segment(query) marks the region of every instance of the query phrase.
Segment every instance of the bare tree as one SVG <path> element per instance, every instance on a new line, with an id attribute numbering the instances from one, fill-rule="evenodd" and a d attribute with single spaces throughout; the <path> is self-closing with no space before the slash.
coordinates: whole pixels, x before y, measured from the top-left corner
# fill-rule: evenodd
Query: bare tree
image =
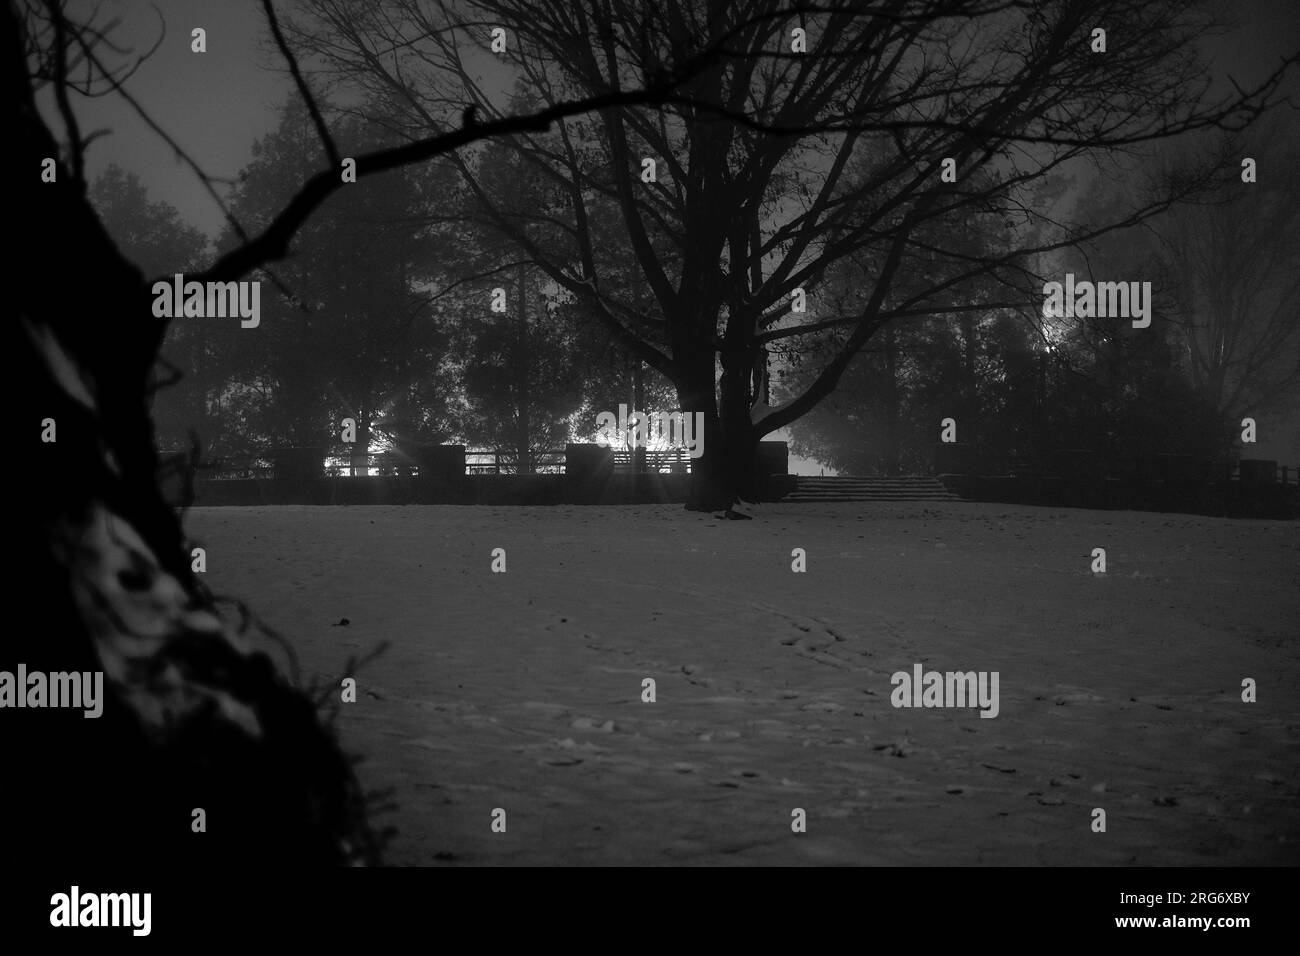
<path id="1" fill-rule="evenodd" d="M 1294 201 L 1300 186 L 1300 154 L 1283 146 L 1277 128 L 1270 139 L 1255 137 L 1254 147 L 1239 144 L 1225 153 L 1257 163 L 1254 183 L 1242 183 L 1243 169 L 1234 163 L 1221 184 L 1203 204 L 1177 209 L 1156 225 L 1164 284 L 1174 295 L 1173 323 L 1177 326 L 1177 343 L 1193 386 L 1234 437 L 1244 416 L 1256 417 L 1295 404 L 1300 383 L 1300 317 L 1296 314 L 1300 290 L 1300 206 Z"/>
<path id="2" fill-rule="evenodd" d="M 919 314 L 953 314 L 1019 304 L 1040 281 L 1019 266 L 1028 254 L 1061 248 L 1098 233 L 1053 222 L 1029 198 L 1042 178 L 1085 160 L 1101 163 L 1183 133 L 1248 124 L 1264 108 L 1293 56 L 1259 87 L 1212 100 L 1193 46 L 1216 23 L 1204 6 L 1175 0 L 1068 0 L 1028 4 L 995 0 L 903 0 L 866 4 L 786 4 L 779 0 L 626 2 L 618 0 L 475 0 L 431 6 L 411 0 L 360 4 L 341 0 L 309 0 L 294 33 L 335 78 L 347 78 L 408 112 L 411 136 L 462 107 L 489 122 L 500 121 L 501 88 L 521 80 L 548 104 L 575 96 L 608 97 L 720 52 L 660 104 L 610 104 L 597 114 L 566 117 L 547 132 L 525 130 L 507 140 L 570 196 L 565 245 L 538 241 L 539 222 L 494 206 L 466 153 L 450 157 L 500 229 L 572 295 L 586 299 L 630 351 L 674 381 L 682 408 L 706 413 L 705 452 L 688 508 L 717 508 L 751 493 L 755 442 L 799 418 L 832 392 L 853 356 L 888 322 Z M 771 407 L 765 397 L 767 351 L 833 327 L 845 330 L 838 352 L 802 390 Z M 810 297 L 832 264 L 851 255 L 874 275 L 863 309 L 851 315 L 791 311 L 799 291 Z M 592 219 L 612 207 L 652 296 L 638 308 L 621 284 L 603 281 Z M 926 225 L 959 234 L 964 217 L 976 211 L 1002 216 L 1010 235 L 1005 255 L 970 258 L 959 246 L 919 239 Z M 1203 183 L 1194 179 L 1133 204 L 1099 228 L 1103 231 L 1139 223 Z M 910 257 L 931 259 L 931 282 L 903 295 L 894 284 Z M 998 296 L 953 304 L 978 279 Z M 496 56 L 486 53 L 493 26 L 510 39 Z M 1045 224 L 1062 227 L 1050 243 L 1034 239 Z M 654 182 L 640 180 L 646 159 L 657 164 Z"/>

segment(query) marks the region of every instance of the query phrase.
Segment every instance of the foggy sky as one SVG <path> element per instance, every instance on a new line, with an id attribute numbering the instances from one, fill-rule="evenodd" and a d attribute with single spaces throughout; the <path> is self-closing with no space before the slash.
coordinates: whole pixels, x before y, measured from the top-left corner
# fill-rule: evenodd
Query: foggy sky
<path id="1" fill-rule="evenodd" d="M 253 140 L 274 130 L 277 109 L 293 92 L 293 86 L 272 46 L 259 0 L 167 0 L 160 4 L 166 24 L 166 39 L 126 86 L 151 116 L 213 176 L 232 177 L 251 160 Z M 183 217 L 212 237 L 224 223 L 219 209 L 197 184 L 191 171 L 116 96 L 88 100 L 74 98 L 74 107 L 84 131 L 108 127 L 113 134 L 92 144 L 88 156 L 88 177 L 93 178 L 111 162 L 139 175 L 153 199 L 171 203 Z M 1233 5 L 1243 22 L 1238 32 L 1218 39 L 1210 51 L 1217 75 L 1230 74 L 1242 85 L 1252 84 L 1275 67 L 1286 49 L 1300 46 L 1300 0 L 1241 0 Z M 149 6 L 129 0 L 112 0 L 104 5 L 106 15 L 122 18 L 120 38 L 141 52 L 159 36 L 159 19 Z M 207 30 L 207 54 L 195 54 L 190 51 L 190 29 L 200 26 Z M 41 105 L 48 123 L 62 133 L 49 96 L 42 96 Z M 1292 97 L 1300 110 L 1300 83 L 1292 76 Z M 282 17 L 293 7 L 282 0 L 276 6 Z"/>

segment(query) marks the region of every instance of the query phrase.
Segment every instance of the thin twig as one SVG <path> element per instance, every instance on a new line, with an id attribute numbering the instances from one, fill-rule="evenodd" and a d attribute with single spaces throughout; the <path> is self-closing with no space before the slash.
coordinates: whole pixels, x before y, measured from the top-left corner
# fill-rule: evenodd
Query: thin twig
<path id="1" fill-rule="evenodd" d="M 336 170 L 341 164 L 341 159 L 336 146 L 315 100 L 299 68 L 296 58 L 290 49 L 282 32 L 271 0 L 262 0 L 262 5 L 278 49 L 285 59 L 302 98 L 309 112 L 330 163 Z"/>

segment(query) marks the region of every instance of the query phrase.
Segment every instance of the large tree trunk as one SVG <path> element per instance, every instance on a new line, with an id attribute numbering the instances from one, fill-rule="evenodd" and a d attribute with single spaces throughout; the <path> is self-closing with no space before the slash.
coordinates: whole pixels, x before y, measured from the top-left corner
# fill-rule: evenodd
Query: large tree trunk
<path id="1" fill-rule="evenodd" d="M 704 412 L 704 436 L 695 436 L 697 441 L 703 440 L 703 454 L 691 462 L 691 477 L 686 508 L 693 511 L 713 511 L 727 508 L 735 501 L 721 423 L 718 416 L 714 380 L 713 352 L 710 348 L 690 352 L 677 351 L 683 358 L 678 360 L 679 373 L 676 382 L 679 405 L 684 415 L 693 415 L 698 412 Z"/>
<path id="2" fill-rule="evenodd" d="M 0 670 L 102 672 L 102 716 L 86 720 L 81 709 L 7 708 L 1 714 L 11 785 L 0 786 L 0 818 L 8 821 L 5 855 L 17 864 L 41 860 L 77 864 L 326 863 L 375 858 L 376 846 L 352 770 L 308 697 L 281 677 L 267 656 L 250 651 L 241 635 L 216 614 L 210 596 L 190 570 L 190 552 L 178 518 L 159 493 L 146 386 L 163 331 L 143 275 L 119 255 L 65 164 L 58 167 L 56 183 L 39 183 L 42 160 L 60 152 L 35 107 L 14 6 L 0 11 L 0 43 L 7 66 L 5 181 L 15 184 L 10 217 L 24 232 L 7 253 L 15 315 L 8 320 L 6 353 L 16 374 L 5 377 L 16 426 L 30 438 L 28 463 L 12 471 L 8 626 L 0 651 Z M 55 419 L 56 442 L 35 439 L 46 418 Z M 195 809 L 205 810 L 208 833 L 192 832 Z"/>
<path id="3" fill-rule="evenodd" d="M 704 454 L 692 463 L 692 479 L 686 507 L 690 510 L 707 511 L 728 510 L 740 500 L 757 501 L 758 493 L 755 469 L 758 437 L 750 419 L 748 388 L 752 365 L 743 354 L 728 360 L 719 387 L 723 399 L 720 416 L 713 384 L 712 353 L 707 353 L 704 361 L 694 357 L 687 363 L 688 375 L 678 383 L 678 396 L 684 414 L 705 411 Z"/>
<path id="4" fill-rule="evenodd" d="M 758 496 L 755 469 L 757 439 L 751 417 L 751 378 L 757 356 L 753 348 L 723 351 L 723 372 L 720 382 L 722 430 L 729 477 L 730 505 L 740 500 L 754 502 Z"/>

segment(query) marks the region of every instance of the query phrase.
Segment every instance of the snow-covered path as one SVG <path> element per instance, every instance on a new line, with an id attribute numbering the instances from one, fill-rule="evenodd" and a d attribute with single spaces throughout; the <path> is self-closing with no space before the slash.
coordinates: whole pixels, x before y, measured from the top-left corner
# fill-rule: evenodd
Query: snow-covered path
<path id="1" fill-rule="evenodd" d="M 402 507 L 194 509 L 187 527 L 207 549 L 209 586 L 239 597 L 294 642 L 305 671 L 339 680 L 346 661 L 388 640 L 389 650 L 357 673 L 359 696 L 340 716 L 345 747 L 367 756 L 359 771 L 368 789 L 394 788 L 392 863 L 539 864 L 1300 864 L 1300 526 L 1176 515 L 1046 509 L 975 503 L 768 506 L 755 522 L 725 522 L 670 506 L 520 508 Z M 1000 715 L 982 720 L 977 709 L 894 709 L 889 676 L 918 662 L 927 669 L 1000 672 Z M 791 573 L 791 549 L 807 549 L 807 573 Z M 1258 703 L 1241 702 L 1242 678 L 1258 681 Z M 1107 574 L 1089 571 L 1095 547 L 1107 549 Z M 491 573 L 492 549 L 506 549 L 507 573 Z M 791 832 L 792 809 L 807 810 L 807 833 Z M 1107 811 L 1106 833 L 1089 828 L 1096 806 Z M 642 703 L 642 679 L 656 680 L 657 701 Z M 491 832 L 493 809 L 506 810 L 506 833 Z"/>

